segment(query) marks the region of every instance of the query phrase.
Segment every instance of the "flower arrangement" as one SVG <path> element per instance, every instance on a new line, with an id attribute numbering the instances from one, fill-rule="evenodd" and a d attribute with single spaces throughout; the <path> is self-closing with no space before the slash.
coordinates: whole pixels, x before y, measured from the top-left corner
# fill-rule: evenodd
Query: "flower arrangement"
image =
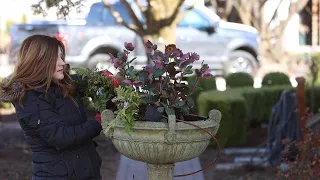
<path id="1" fill-rule="evenodd" d="M 108 71 L 103 71 L 91 70 L 87 68 L 74 68 L 73 70 L 81 77 L 75 81 L 77 86 L 81 91 L 88 106 L 100 112 L 106 109 L 112 109 L 117 116 L 105 129 L 106 132 L 118 121 L 123 121 L 127 132 L 129 133 L 135 121 L 140 120 L 158 122 L 167 122 L 166 116 L 173 113 L 180 119 L 189 121 L 202 120 L 206 118 L 190 114 L 195 102 L 190 97 L 196 89 L 202 89 L 196 85 L 201 78 L 209 79 L 213 77 L 209 70 L 209 66 L 201 62 L 201 68 L 193 70 L 193 63 L 200 60 L 200 56 L 193 52 L 184 53 L 173 44 L 167 45 L 164 52 L 158 50 L 156 45 L 149 41 L 145 43 L 146 52 L 151 63 L 138 70 L 132 64 L 136 58 L 129 60 L 129 55 L 135 48 L 132 43 L 125 43 L 123 52 L 118 53 L 117 58 L 110 53 L 111 61 L 118 72 L 115 76 Z M 189 85 L 182 81 L 183 77 L 196 73 L 196 78 L 193 84 Z"/>
<path id="2" fill-rule="evenodd" d="M 91 70 L 87 68 L 73 68 L 72 70 L 78 75 L 74 82 L 76 87 L 78 88 L 80 92 L 83 97 L 85 103 L 89 109 L 92 109 L 98 112 L 101 112 L 106 109 L 110 109 L 115 110 L 116 107 L 114 105 L 111 101 L 112 98 L 116 96 L 115 88 L 119 87 L 119 83 L 116 78 L 113 77 L 113 74 L 108 71 L 99 71 L 96 69 Z"/>
<path id="3" fill-rule="evenodd" d="M 125 122 L 127 131 L 129 132 L 135 121 L 140 120 L 159 122 L 160 121 L 167 122 L 166 115 L 173 113 L 181 120 L 200 120 L 199 117 L 194 118 L 191 114 L 191 110 L 194 105 L 194 102 L 191 96 L 197 86 L 198 81 L 202 78 L 211 79 L 212 75 L 209 71 L 209 65 L 201 63 L 201 69 L 195 69 L 196 78 L 194 82 L 191 86 L 182 81 L 183 77 L 194 73 L 192 64 L 200 60 L 200 56 L 196 53 L 184 53 L 173 44 L 167 45 L 164 52 L 158 50 L 156 45 L 149 41 L 145 43 L 146 52 L 151 63 L 146 65 L 141 69 L 135 69 L 132 63 L 135 59 L 128 60 L 129 55 L 134 49 L 133 43 L 125 43 L 125 49 L 115 57 L 110 53 L 112 63 L 118 71 L 116 78 L 120 83 L 120 87 L 115 89 L 116 95 L 112 100 L 117 106 L 116 117 L 109 127 L 112 127 L 116 122 L 121 120 Z"/>

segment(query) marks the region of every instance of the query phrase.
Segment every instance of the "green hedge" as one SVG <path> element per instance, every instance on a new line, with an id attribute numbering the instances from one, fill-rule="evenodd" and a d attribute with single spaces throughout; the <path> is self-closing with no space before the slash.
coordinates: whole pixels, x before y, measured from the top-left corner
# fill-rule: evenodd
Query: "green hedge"
<path id="1" fill-rule="evenodd" d="M 202 115 L 207 116 L 209 111 L 212 109 L 218 109 L 222 114 L 222 118 L 220 122 L 220 126 L 217 134 L 217 138 L 221 147 L 227 146 L 231 146 L 240 144 L 244 143 L 247 135 L 248 113 L 248 109 L 246 105 L 243 97 L 238 94 L 234 93 L 229 94 L 217 91 L 206 91 L 208 92 L 201 93 L 198 99 L 199 109 L 199 113 Z M 212 96 L 213 93 L 216 96 Z"/>
<path id="2" fill-rule="evenodd" d="M 254 83 L 254 80 L 251 74 L 243 72 L 236 72 L 238 73 L 233 73 L 229 74 L 226 78 L 226 83 L 227 87 L 233 88 L 240 87 L 245 87 L 250 86 L 248 87 L 253 87 Z"/>
<path id="3" fill-rule="evenodd" d="M 249 121 L 252 122 L 268 122 L 272 111 L 273 106 L 279 101 L 281 95 L 284 90 L 294 91 L 295 89 L 290 86 L 272 86 L 270 87 L 265 87 L 257 89 L 243 90 L 239 89 L 239 93 L 244 97 L 249 108 Z"/>
<path id="4" fill-rule="evenodd" d="M 288 75 L 284 73 L 280 72 L 272 72 L 265 75 L 262 80 L 262 87 L 271 86 L 287 85 L 290 86 L 291 84 L 290 79 Z"/>
<path id="5" fill-rule="evenodd" d="M 221 125 L 218 131 L 217 137 L 223 146 L 230 146 L 243 144 L 247 135 L 245 131 L 250 123 L 257 122 L 268 122 L 271 114 L 272 109 L 279 100 L 281 95 L 284 90 L 295 92 L 295 89 L 290 86 L 275 86 L 271 87 L 265 87 L 257 89 L 251 88 L 241 88 L 229 89 L 225 91 L 210 91 L 202 92 L 197 99 L 199 112 L 202 115 L 206 115 L 212 109 L 217 109 L 221 111 L 222 115 Z M 317 112 L 320 107 L 320 87 L 315 89 L 314 106 L 314 112 Z M 310 94 L 310 88 L 306 87 L 306 97 L 307 105 L 309 108 L 311 99 Z"/>

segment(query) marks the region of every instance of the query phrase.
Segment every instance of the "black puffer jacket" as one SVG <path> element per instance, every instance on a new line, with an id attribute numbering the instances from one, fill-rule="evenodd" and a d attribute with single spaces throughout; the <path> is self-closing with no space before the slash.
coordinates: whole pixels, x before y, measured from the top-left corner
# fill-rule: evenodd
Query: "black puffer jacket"
<path id="1" fill-rule="evenodd" d="M 31 146 L 32 152 L 32 160 L 33 180 L 96 180 L 101 179 L 100 175 L 101 159 L 99 155 L 96 151 L 96 144 L 92 139 L 100 134 L 102 129 L 100 124 L 94 120 L 88 120 L 85 112 L 83 103 L 78 95 L 73 98 L 64 99 L 60 89 L 56 86 L 52 86 L 46 94 L 44 89 L 40 89 L 27 91 L 23 99 L 23 108 L 17 102 L 17 98 L 20 96 L 22 88 L 21 84 L 14 84 L 12 89 L 8 92 L 0 92 L 0 101 L 8 101 L 13 102 L 21 127 L 24 132 L 27 143 Z"/>

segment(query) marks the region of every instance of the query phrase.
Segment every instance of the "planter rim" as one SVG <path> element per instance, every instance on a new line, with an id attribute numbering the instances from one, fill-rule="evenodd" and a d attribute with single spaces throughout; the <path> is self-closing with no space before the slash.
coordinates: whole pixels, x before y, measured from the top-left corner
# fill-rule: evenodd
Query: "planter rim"
<path id="1" fill-rule="evenodd" d="M 140 130 L 146 130 L 150 129 L 157 130 L 169 130 L 169 123 L 163 122 L 158 122 L 140 121 L 135 121 L 135 125 L 131 128 L 133 129 Z M 214 127 L 219 125 L 219 123 L 218 122 L 214 122 L 214 120 L 203 120 L 199 121 L 187 121 L 192 123 L 195 125 L 199 126 L 203 128 L 209 128 Z M 198 128 L 188 124 L 186 124 L 182 122 L 176 122 L 176 129 L 179 130 L 187 130 L 198 129 Z M 116 128 L 122 128 L 125 126 L 123 122 L 119 122 L 113 127 Z"/>
<path id="2" fill-rule="evenodd" d="M 199 126 L 202 128 L 206 128 L 219 127 L 221 116 L 221 115 L 220 111 L 214 109 L 210 111 L 209 111 L 208 115 L 209 115 L 207 119 L 198 121 L 188 121 L 195 125 Z M 140 130 L 151 130 L 149 129 L 156 130 L 169 130 L 169 123 L 165 122 L 160 122 L 140 121 L 135 121 L 135 125 L 131 128 L 133 129 Z M 191 130 L 198 129 L 198 128 L 188 124 L 181 122 L 176 122 L 175 125 L 175 129 L 178 130 Z M 122 121 L 118 121 L 114 126 L 113 128 L 124 128 L 126 124 Z M 104 115 L 105 113 L 110 115 L 107 111 L 103 111 L 105 112 L 102 112 L 102 118 L 107 118 L 109 120 L 110 116 L 106 115 Z M 114 115 L 111 112 L 111 116 Z"/>

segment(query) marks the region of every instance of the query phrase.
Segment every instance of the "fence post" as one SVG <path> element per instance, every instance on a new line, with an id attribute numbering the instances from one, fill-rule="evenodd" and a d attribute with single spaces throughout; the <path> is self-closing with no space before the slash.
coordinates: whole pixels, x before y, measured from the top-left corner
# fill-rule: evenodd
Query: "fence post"
<path id="1" fill-rule="evenodd" d="M 300 123 L 301 140 L 302 139 L 305 137 L 306 130 L 307 112 L 306 102 L 305 89 L 305 78 L 303 77 L 297 77 L 296 80 L 298 84 L 296 89 L 297 107 Z"/>

